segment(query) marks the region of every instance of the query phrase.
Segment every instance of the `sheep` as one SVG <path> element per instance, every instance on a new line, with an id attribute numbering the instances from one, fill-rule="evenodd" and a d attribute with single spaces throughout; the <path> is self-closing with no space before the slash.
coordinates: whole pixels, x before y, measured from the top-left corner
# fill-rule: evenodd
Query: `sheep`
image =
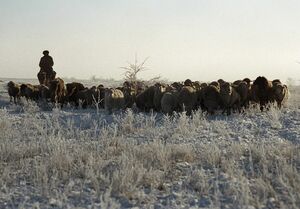
<path id="1" fill-rule="evenodd" d="M 253 83 L 251 87 L 251 100 L 260 104 L 260 110 L 263 111 L 264 107 L 269 103 L 271 102 L 272 98 L 272 82 L 268 81 L 265 77 L 258 76 L 256 79 Z"/>
<path id="2" fill-rule="evenodd" d="M 250 93 L 250 87 L 247 83 L 246 81 L 242 81 L 237 85 L 233 85 L 233 86 L 239 95 L 240 97 L 240 101 L 241 107 L 245 108 L 249 107 Z"/>
<path id="3" fill-rule="evenodd" d="M 201 89 L 202 89 L 208 86 L 210 84 L 203 82 L 205 83 L 201 83 L 200 85 Z"/>
<path id="4" fill-rule="evenodd" d="M 189 79 L 186 79 L 184 82 L 184 86 L 193 86 L 193 82 Z"/>
<path id="5" fill-rule="evenodd" d="M 240 109 L 240 103 L 241 99 L 240 96 L 234 88 L 227 82 L 226 82 L 222 84 L 220 90 L 220 96 L 221 106 L 223 110 L 223 113 L 227 112 L 227 115 L 230 115 L 233 108 L 238 109 Z"/>
<path id="6" fill-rule="evenodd" d="M 178 110 L 178 100 L 179 92 L 177 90 L 173 89 L 173 90 L 165 92 L 162 97 L 161 100 L 161 108 L 163 113 L 166 114 L 171 115 L 173 112 Z"/>
<path id="7" fill-rule="evenodd" d="M 240 80 L 235 80 L 232 84 L 237 86 L 242 82 L 244 81 Z"/>
<path id="8" fill-rule="evenodd" d="M 77 95 L 78 92 L 84 90 L 85 88 L 83 84 L 77 82 L 73 82 L 71 83 L 67 83 L 66 86 L 66 98 L 67 102 L 72 103 L 70 104 L 75 104 L 76 108 L 78 106 L 78 102 Z"/>
<path id="9" fill-rule="evenodd" d="M 247 84 L 249 88 L 251 84 L 251 80 L 248 78 L 244 78 L 243 81 L 247 83 Z"/>
<path id="10" fill-rule="evenodd" d="M 25 97 L 28 102 L 28 99 L 36 101 L 40 98 L 40 94 L 39 87 L 38 85 L 26 84 L 21 84 L 20 89 L 20 95 L 21 97 Z"/>
<path id="11" fill-rule="evenodd" d="M 51 100 L 54 103 L 58 103 L 62 105 L 64 103 L 66 92 L 64 82 L 61 78 L 57 78 L 55 79 L 50 81 L 49 86 L 49 88 Z"/>
<path id="12" fill-rule="evenodd" d="M 197 108 L 200 107 L 204 110 L 205 109 L 203 105 L 203 99 L 204 89 L 209 85 L 206 83 L 201 83 L 198 89 L 196 89 L 197 97 L 197 105 L 196 103 Z"/>
<path id="13" fill-rule="evenodd" d="M 203 111 L 206 111 L 211 114 L 214 114 L 217 109 L 218 111 L 218 109 L 220 105 L 220 88 L 219 88 L 216 86 L 211 84 L 204 88 L 200 90 L 201 98 L 201 104 L 200 104 Z"/>
<path id="14" fill-rule="evenodd" d="M 217 82 L 221 85 L 225 83 L 226 82 L 222 79 L 218 79 Z"/>
<path id="15" fill-rule="evenodd" d="M 166 85 L 160 84 L 161 83 L 156 83 L 155 86 L 153 98 L 153 103 L 155 111 L 161 111 L 161 101 L 162 97 L 166 90 Z"/>
<path id="16" fill-rule="evenodd" d="M 183 86 L 183 84 L 179 82 L 174 82 L 170 85 L 173 87 L 179 92 Z"/>
<path id="17" fill-rule="evenodd" d="M 245 78 L 242 80 L 237 80 L 232 83 L 233 84 L 237 86 L 242 82 L 246 82 L 249 87 L 251 82 L 252 81 L 248 78 Z"/>
<path id="18" fill-rule="evenodd" d="M 8 81 L 7 87 L 8 93 L 10 97 L 10 102 L 12 102 L 12 98 L 14 99 L 14 103 L 17 104 L 17 100 L 21 99 L 20 98 L 20 86 L 12 81 L 10 81 L 9 83 Z"/>
<path id="19" fill-rule="evenodd" d="M 101 101 L 100 90 L 95 86 L 90 87 L 92 88 L 84 88 L 84 89 L 79 91 L 75 93 L 74 94 L 72 97 L 75 103 L 75 107 L 77 107 L 79 106 L 79 102 L 81 102 L 81 105 L 84 109 L 88 107 L 88 106 L 92 106 L 94 103 L 97 107 L 98 104 L 99 106 Z"/>
<path id="20" fill-rule="evenodd" d="M 198 81 L 194 81 L 192 85 L 196 90 L 196 91 L 200 91 L 201 87 L 201 83 Z"/>
<path id="21" fill-rule="evenodd" d="M 111 89 L 106 89 L 105 92 L 104 103 L 105 109 L 110 115 L 112 112 L 112 110 L 117 109 L 117 110 L 122 109 L 123 109 L 125 105 L 125 101 L 123 92 L 122 91 L 118 89 L 110 88 Z"/>
<path id="22" fill-rule="evenodd" d="M 212 81 L 209 85 L 215 86 L 216 88 L 220 90 L 220 83 L 216 81 Z"/>
<path id="23" fill-rule="evenodd" d="M 136 96 L 135 93 L 136 92 L 134 88 L 132 86 L 128 86 L 124 85 L 126 86 L 123 85 L 122 87 L 118 87 L 115 89 L 118 89 L 122 91 L 124 95 L 124 103 L 125 101 L 124 106 L 126 108 L 132 108 L 132 107 L 134 104 Z"/>
<path id="24" fill-rule="evenodd" d="M 278 82 L 274 82 L 274 85 L 272 87 L 272 98 L 277 104 L 278 108 L 281 108 L 287 101 L 289 93 L 288 88 L 287 86 L 282 84 Z"/>
<path id="25" fill-rule="evenodd" d="M 155 86 L 151 86 L 136 96 L 136 102 L 135 100 L 136 105 L 141 111 L 145 111 L 148 112 L 152 109 L 154 109 L 154 102 L 153 104 L 154 98 Z"/>
<path id="26" fill-rule="evenodd" d="M 197 94 L 196 89 L 191 86 L 184 86 L 179 93 L 178 100 L 178 105 L 179 105 L 181 110 L 183 111 L 185 110 L 187 114 L 187 115 L 191 115 L 192 111 L 196 109 L 197 105 Z"/>
<path id="27" fill-rule="evenodd" d="M 146 84 L 144 83 L 146 82 L 140 81 L 126 81 L 123 83 L 123 87 L 132 89 L 134 90 L 134 94 L 137 95 L 141 94 L 143 92 L 148 88 Z"/>

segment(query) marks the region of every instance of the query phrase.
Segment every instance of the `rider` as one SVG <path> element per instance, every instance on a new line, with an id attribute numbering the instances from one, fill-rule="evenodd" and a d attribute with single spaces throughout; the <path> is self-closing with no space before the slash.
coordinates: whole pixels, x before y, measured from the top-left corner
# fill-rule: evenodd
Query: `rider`
<path id="1" fill-rule="evenodd" d="M 40 66 L 40 70 L 37 76 L 39 80 L 40 84 L 43 84 L 47 86 L 49 85 L 49 82 L 55 79 L 56 73 L 52 68 L 54 64 L 53 60 L 51 56 L 49 56 L 49 52 L 48 50 L 44 50 L 43 52 L 44 56 L 40 59 L 39 66 Z"/>
<path id="2" fill-rule="evenodd" d="M 53 72 L 53 68 L 52 68 L 54 64 L 53 60 L 51 56 L 49 56 L 49 52 L 48 50 L 44 50 L 43 52 L 44 56 L 40 59 L 39 66 L 41 69 L 41 71 L 43 71 L 47 73 L 48 74 Z"/>

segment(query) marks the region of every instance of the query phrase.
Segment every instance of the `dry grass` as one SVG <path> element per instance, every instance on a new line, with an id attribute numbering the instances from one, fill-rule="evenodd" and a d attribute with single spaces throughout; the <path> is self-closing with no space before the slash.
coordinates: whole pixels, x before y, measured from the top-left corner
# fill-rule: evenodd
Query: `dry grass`
<path id="1" fill-rule="evenodd" d="M 155 205 L 163 207 L 192 207 L 243 208 L 247 206 L 258 208 L 298 208 L 300 204 L 300 148 L 298 142 L 285 140 L 277 135 L 285 126 L 284 113 L 274 108 L 263 114 L 253 109 L 243 115 L 235 115 L 228 117 L 209 117 L 197 111 L 191 118 L 182 113 L 171 117 L 152 114 L 140 114 L 129 111 L 112 116 L 91 113 L 73 114 L 56 109 L 51 112 L 41 112 L 35 104 L 24 105 L 20 114 L 15 115 L 5 109 L 0 109 L 0 207 L 16 208 L 47 207 L 84 207 L 88 205 L 101 208 L 138 207 L 149 207 Z M 289 116 L 291 121 L 299 119 L 299 112 L 292 112 Z"/>

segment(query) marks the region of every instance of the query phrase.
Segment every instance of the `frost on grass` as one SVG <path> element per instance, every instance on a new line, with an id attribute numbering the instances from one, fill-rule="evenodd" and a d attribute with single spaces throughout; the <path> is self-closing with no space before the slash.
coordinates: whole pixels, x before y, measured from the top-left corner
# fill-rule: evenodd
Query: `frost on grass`
<path id="1" fill-rule="evenodd" d="M 106 208 L 135 207 L 145 208 L 153 206 L 160 208 L 176 208 L 181 207 L 210 208 L 297 208 L 300 204 L 300 166 L 299 131 L 300 111 L 294 106 L 286 108 L 281 111 L 273 107 L 267 112 L 261 112 L 256 109 L 251 109 L 243 114 L 234 114 L 228 117 L 220 115 L 210 116 L 198 111 L 190 117 L 180 113 L 170 117 L 155 113 L 136 113 L 130 110 L 109 115 L 93 110 L 72 111 L 55 108 L 51 111 L 42 111 L 36 104 L 26 104 L 22 108 L 13 106 L 0 109 L 0 208 L 30 208 L 34 207 L 47 208 L 85 207 Z"/>

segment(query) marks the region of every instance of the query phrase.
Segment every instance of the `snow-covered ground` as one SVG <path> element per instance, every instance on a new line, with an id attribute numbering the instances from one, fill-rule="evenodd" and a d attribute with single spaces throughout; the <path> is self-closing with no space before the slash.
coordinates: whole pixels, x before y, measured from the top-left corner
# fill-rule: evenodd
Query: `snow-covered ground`
<path id="1" fill-rule="evenodd" d="M 11 105 L 5 89 L 6 79 L 0 81 L 0 208 L 72 208 L 76 207 L 89 208 L 261 208 L 300 208 L 300 87 L 294 86 L 290 87 L 291 94 L 288 106 L 281 110 L 273 108 L 266 112 L 261 112 L 257 109 L 250 109 L 241 114 L 207 116 L 198 110 L 191 118 L 181 114 L 170 117 L 157 113 L 140 113 L 130 110 L 109 115 L 102 110 L 89 109 L 83 110 L 70 108 L 41 110 L 35 103 L 25 103 L 21 106 Z M 90 86 L 102 83 L 107 86 L 111 83 L 85 81 L 85 85 Z M 18 80 L 25 83 L 36 83 L 36 80 Z M 118 85 L 116 81 L 110 85 Z"/>

